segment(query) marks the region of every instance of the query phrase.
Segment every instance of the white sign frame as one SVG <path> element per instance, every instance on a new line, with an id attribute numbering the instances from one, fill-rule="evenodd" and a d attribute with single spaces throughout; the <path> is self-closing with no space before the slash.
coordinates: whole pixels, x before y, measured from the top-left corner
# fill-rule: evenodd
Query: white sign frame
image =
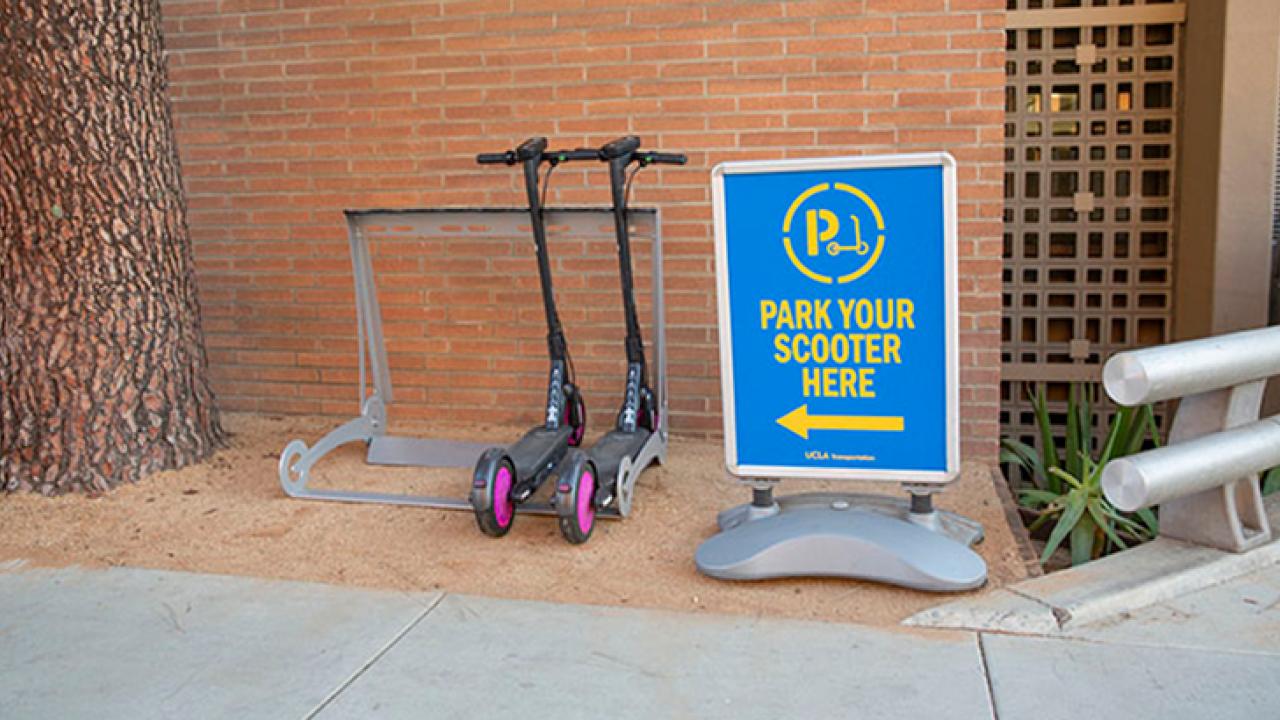
<path id="1" fill-rule="evenodd" d="M 729 162 L 718 164 L 711 172 L 721 375 L 722 405 L 725 440 L 725 464 L 730 473 L 741 478 L 768 478 L 829 479 L 901 483 L 946 484 L 952 482 L 960 473 L 960 428 L 958 332 L 958 220 L 955 159 L 947 152 L 854 156 L 827 158 Z M 726 175 L 827 170 L 926 167 L 942 167 L 943 182 L 944 270 L 946 389 L 946 471 L 799 467 L 759 465 L 740 465 L 736 464 L 735 390 L 733 374 L 731 305 L 729 297 L 724 182 Z"/>

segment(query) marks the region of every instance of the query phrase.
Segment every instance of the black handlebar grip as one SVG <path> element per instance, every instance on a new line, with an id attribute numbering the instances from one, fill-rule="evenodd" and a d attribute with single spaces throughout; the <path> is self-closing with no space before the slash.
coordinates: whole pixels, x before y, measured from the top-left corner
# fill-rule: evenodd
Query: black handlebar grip
<path id="1" fill-rule="evenodd" d="M 643 164 L 666 164 L 683 165 L 687 163 L 687 156 L 683 154 L 654 152 L 648 152 L 637 155 Z"/>
<path id="2" fill-rule="evenodd" d="M 557 151 L 549 154 L 555 155 L 559 159 L 567 161 L 580 160 L 599 160 L 601 156 L 599 150 L 587 148 L 579 148 L 573 150 Z"/>
<path id="3" fill-rule="evenodd" d="M 584 160 L 600 160 L 600 153 L 597 149 L 583 148 L 577 148 L 575 149 L 565 149 L 548 151 L 544 153 L 544 157 L 554 164 L 562 162 Z"/>
<path id="4" fill-rule="evenodd" d="M 606 160 L 610 160 L 628 155 L 636 151 L 640 146 L 641 142 L 639 138 L 635 136 L 627 136 L 613 141 L 603 146 L 600 151 L 600 156 Z"/>
<path id="5" fill-rule="evenodd" d="M 548 144 L 546 137 L 532 137 L 523 142 L 515 151 L 516 158 L 520 161 L 525 161 L 530 159 L 537 158 L 544 152 Z"/>
<path id="6" fill-rule="evenodd" d="M 501 153 L 481 153 L 476 156 L 477 163 L 482 164 L 512 164 L 514 161 L 514 155 L 509 151 Z"/>

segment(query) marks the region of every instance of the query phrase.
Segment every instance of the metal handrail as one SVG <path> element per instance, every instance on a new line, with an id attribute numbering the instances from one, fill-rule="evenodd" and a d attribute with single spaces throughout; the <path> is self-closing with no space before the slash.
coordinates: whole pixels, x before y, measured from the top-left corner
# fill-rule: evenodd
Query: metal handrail
<path id="1" fill-rule="evenodd" d="M 1102 376 L 1108 393 L 1117 403 L 1124 405 L 1146 404 L 1238 385 L 1280 374 L 1280 326 L 1260 329 L 1118 353 L 1107 361 Z"/>
<path id="2" fill-rule="evenodd" d="M 1107 361 L 1102 376 L 1107 393 L 1116 403 L 1129 406 L 1181 398 L 1167 446 L 1110 461 L 1102 473 L 1104 495 L 1119 509 L 1129 511 L 1160 505 L 1160 535 L 1236 552 L 1247 550 L 1270 540 L 1271 534 L 1256 474 L 1280 464 L 1280 416 L 1258 420 L 1266 378 L 1280 373 L 1280 326 L 1118 353 Z"/>

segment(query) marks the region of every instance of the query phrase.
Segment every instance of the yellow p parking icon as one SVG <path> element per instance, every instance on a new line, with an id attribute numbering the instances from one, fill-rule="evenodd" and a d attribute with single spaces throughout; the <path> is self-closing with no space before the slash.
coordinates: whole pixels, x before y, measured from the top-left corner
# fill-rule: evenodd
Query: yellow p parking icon
<path id="1" fill-rule="evenodd" d="M 788 257 L 797 269 L 812 280 L 826 284 L 851 282 L 869 271 L 877 262 L 885 244 L 885 223 L 878 206 L 864 191 L 845 183 L 819 183 L 806 189 L 793 200 L 783 221 L 783 241 Z M 804 216 L 805 234 L 804 252 L 800 252 L 792 243 L 792 219 L 799 219 L 800 214 Z M 875 224 L 868 223 L 868 235 L 864 237 L 859 213 L 849 213 L 850 209 L 869 211 Z M 851 199 L 861 207 L 850 208 L 848 204 Z M 840 259 L 846 253 L 851 253 L 848 259 Z M 817 260 L 825 254 L 829 259 Z"/>
<path id="2" fill-rule="evenodd" d="M 820 244 L 833 239 L 838 235 L 840 228 L 839 218 L 832 211 L 825 209 L 811 209 L 806 211 L 807 235 L 807 251 L 809 256 L 818 256 Z M 819 232 L 818 225 L 820 220 L 825 224 L 825 228 Z"/>
<path id="3" fill-rule="evenodd" d="M 854 228 L 852 245 L 842 245 L 837 241 L 833 239 L 839 234 L 840 226 L 838 217 L 830 211 L 825 209 L 807 211 L 808 238 L 807 247 L 809 256 L 815 256 L 819 254 L 819 247 L 821 243 L 826 243 L 826 250 L 829 255 L 836 256 L 843 252 L 851 251 L 864 256 L 870 251 L 870 246 L 862 237 L 860 220 L 857 215 L 850 215 Z M 826 228 L 820 232 L 816 231 L 819 219 L 826 224 Z"/>

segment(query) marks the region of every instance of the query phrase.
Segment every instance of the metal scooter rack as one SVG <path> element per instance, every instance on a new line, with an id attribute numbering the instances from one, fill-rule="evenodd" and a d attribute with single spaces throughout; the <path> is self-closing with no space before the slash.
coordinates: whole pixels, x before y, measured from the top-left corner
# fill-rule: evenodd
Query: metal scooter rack
<path id="1" fill-rule="evenodd" d="M 381 228 L 380 232 L 404 233 L 427 239 L 452 236 L 460 228 L 487 226 L 493 234 L 522 236 L 527 222 L 527 208 L 461 209 L 349 210 L 344 213 L 347 219 L 357 314 L 359 415 L 331 431 L 310 447 L 301 438 L 290 441 L 281 452 L 278 469 L 281 486 L 290 497 L 312 500 L 401 505 L 471 511 L 464 486 L 458 497 L 415 495 L 310 487 L 310 470 L 319 460 L 339 446 L 358 440 L 367 443 L 366 464 L 390 466 L 470 468 L 490 443 L 387 435 L 387 407 L 394 399 L 368 237 L 372 228 Z M 649 334 L 656 355 L 654 392 L 658 395 L 661 424 L 632 463 L 625 460 L 619 472 L 616 506 L 600 511 L 597 516 L 618 519 L 630 514 L 636 481 L 648 464 L 665 462 L 668 445 L 667 367 L 659 213 L 657 209 L 631 209 L 632 239 L 651 243 L 653 329 Z M 565 237 L 613 238 L 611 208 L 559 208 L 546 211 L 552 241 Z M 555 516 L 556 510 L 547 503 L 521 503 L 518 512 Z"/>

